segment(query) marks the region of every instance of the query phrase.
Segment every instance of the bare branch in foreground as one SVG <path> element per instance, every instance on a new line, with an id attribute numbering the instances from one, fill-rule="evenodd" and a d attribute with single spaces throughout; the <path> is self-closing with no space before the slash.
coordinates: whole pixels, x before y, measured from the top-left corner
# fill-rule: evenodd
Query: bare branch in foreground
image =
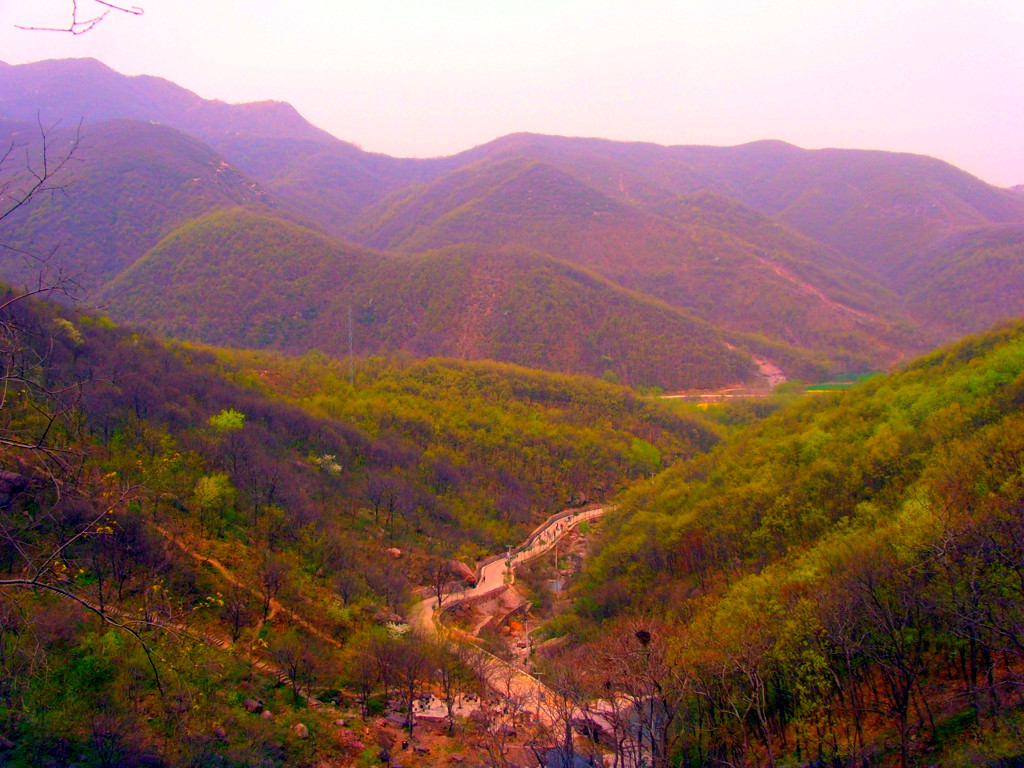
<path id="1" fill-rule="evenodd" d="M 81 13 L 77 0 L 72 0 L 72 5 L 70 21 L 67 27 L 55 27 L 15 25 L 17 29 L 28 31 L 39 31 L 67 33 L 77 36 L 89 32 L 108 16 L 112 10 L 137 16 L 144 14 L 144 9 L 137 6 L 122 6 L 102 0 L 91 0 L 96 4 L 106 9 L 94 16 L 87 18 L 80 18 Z"/>

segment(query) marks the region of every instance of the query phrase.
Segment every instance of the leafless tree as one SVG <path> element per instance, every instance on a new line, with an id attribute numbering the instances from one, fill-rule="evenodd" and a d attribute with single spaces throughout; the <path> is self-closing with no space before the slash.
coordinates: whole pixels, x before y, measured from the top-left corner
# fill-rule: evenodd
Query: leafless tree
<path id="1" fill-rule="evenodd" d="M 432 558 L 427 567 L 427 577 L 431 592 L 436 599 L 436 608 L 440 609 L 445 598 L 453 592 L 457 584 L 457 580 L 452 570 L 450 561 L 444 556 Z"/>
<path id="2" fill-rule="evenodd" d="M 531 696 L 521 687 L 516 685 L 516 672 L 510 667 L 482 653 L 473 653 L 469 657 L 477 682 L 480 707 L 477 721 L 480 727 L 479 743 L 486 752 L 489 760 L 486 765 L 501 768 L 510 768 L 521 763 L 513 755 L 513 745 L 519 732 L 525 725 L 523 721 Z"/>
<path id="3" fill-rule="evenodd" d="M 113 11 L 138 16 L 143 14 L 144 10 L 137 6 L 124 6 L 101 0 L 93 0 L 83 5 L 91 9 L 87 10 L 80 6 L 78 0 L 71 0 L 71 8 L 67 17 L 68 21 L 67 26 L 46 26 L 16 25 L 16 28 L 28 31 L 41 31 L 67 33 L 77 36 L 89 32 L 101 22 Z"/>
<path id="4" fill-rule="evenodd" d="M 434 675 L 440 691 L 442 700 L 446 706 L 449 736 L 453 735 L 455 723 L 454 709 L 459 696 L 466 693 L 472 680 L 472 672 L 469 656 L 470 651 L 459 644 L 441 641 L 436 644 L 434 653 L 435 663 Z"/>
<path id="5" fill-rule="evenodd" d="M 78 410 L 84 381 L 74 376 L 62 382 L 53 378 L 49 368 L 57 349 L 82 343 L 80 333 L 71 321 L 43 313 L 31 300 L 59 295 L 74 299 L 79 284 L 55 260 L 56 249 L 42 255 L 13 245 L 0 243 L 0 250 L 23 260 L 36 275 L 27 286 L 0 288 L 0 450 L 3 460 L 0 475 L 0 557 L 7 561 L 6 575 L 0 578 L 0 610 L 16 610 L 20 595 L 49 593 L 73 604 L 133 636 L 146 652 L 158 686 L 162 686 L 148 641 L 142 635 L 155 624 L 149 615 L 127 617 L 107 604 L 109 594 L 90 595 L 74 578 L 79 559 L 84 567 L 90 554 L 100 582 L 109 574 L 120 593 L 131 576 L 133 551 L 126 528 L 117 542 L 118 518 L 142 492 L 89 467 L 81 435 L 82 424 Z M 14 138 L 0 148 L 0 222 L 13 220 L 38 200 L 67 192 L 68 170 L 80 146 L 80 129 L 67 131 L 38 123 L 38 137 L 25 142 Z M 89 546 L 100 539 L 111 546 Z"/>
<path id="6" fill-rule="evenodd" d="M 300 637 L 292 630 L 284 635 L 274 640 L 271 645 L 270 654 L 273 659 L 284 671 L 292 687 L 294 704 L 298 705 L 304 687 L 308 695 L 322 672 L 321 658 L 323 650 L 311 646 L 312 638 Z"/>
<path id="7" fill-rule="evenodd" d="M 250 604 L 248 591 L 237 584 L 232 584 L 224 596 L 223 601 L 223 615 L 228 625 L 232 642 L 237 642 L 243 629 L 250 620 Z"/>
<path id="8" fill-rule="evenodd" d="M 429 678 L 434 665 L 430 645 L 421 641 L 419 637 L 405 636 L 397 643 L 396 666 L 406 711 L 406 726 L 408 733 L 412 735 L 415 723 L 414 705 L 417 695 Z"/>
<path id="9" fill-rule="evenodd" d="M 589 690 L 583 665 L 570 658 L 564 663 L 552 665 L 546 678 L 547 689 L 538 709 L 540 727 L 531 740 L 530 745 L 535 757 L 540 765 L 549 764 L 551 751 L 558 755 L 556 761 L 565 766 L 575 765 L 578 757 L 590 765 L 600 765 L 602 760 L 596 742 L 598 728 L 592 712 L 593 695 Z M 577 734 L 587 734 L 591 739 L 577 739 Z"/>
<path id="10" fill-rule="evenodd" d="M 672 660 L 666 643 L 671 631 L 659 622 L 636 619 L 624 623 L 610 632 L 601 652 L 601 693 L 605 710 L 604 719 L 612 726 L 616 749 L 616 764 L 620 766 L 668 766 L 677 733 L 676 720 L 682 706 L 684 685 L 681 669 Z"/>
<path id="11" fill-rule="evenodd" d="M 263 620 L 268 619 L 271 603 L 284 587 L 288 578 L 288 571 L 287 564 L 278 556 L 264 552 L 257 570 L 257 581 L 262 600 Z"/>

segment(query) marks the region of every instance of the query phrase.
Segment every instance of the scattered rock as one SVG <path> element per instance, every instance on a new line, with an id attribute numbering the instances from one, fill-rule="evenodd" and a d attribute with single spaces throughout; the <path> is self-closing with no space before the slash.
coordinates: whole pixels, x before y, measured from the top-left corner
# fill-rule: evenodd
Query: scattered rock
<path id="1" fill-rule="evenodd" d="M 223 742 L 227 741 L 228 734 L 226 729 L 222 725 L 218 725 L 218 726 L 214 728 L 213 734 L 215 738 L 219 741 Z"/>
<path id="2" fill-rule="evenodd" d="M 274 720 L 273 716 L 270 710 L 264 710 L 261 714 L 261 718 L 265 720 Z"/>
<path id="3" fill-rule="evenodd" d="M 263 707 L 262 703 L 256 700 L 250 698 L 246 698 L 243 702 L 243 705 L 249 713 L 259 713 Z"/>
<path id="4" fill-rule="evenodd" d="M 297 738 L 301 739 L 305 739 L 309 737 L 309 731 L 307 726 L 300 722 L 292 726 L 291 730 Z"/>
<path id="5" fill-rule="evenodd" d="M 347 723 L 344 719 L 338 719 L 334 721 L 334 725 L 341 727 L 345 727 Z"/>
<path id="6" fill-rule="evenodd" d="M 388 548 L 387 553 L 394 559 L 401 559 L 402 555 L 402 551 L 397 548 Z"/>

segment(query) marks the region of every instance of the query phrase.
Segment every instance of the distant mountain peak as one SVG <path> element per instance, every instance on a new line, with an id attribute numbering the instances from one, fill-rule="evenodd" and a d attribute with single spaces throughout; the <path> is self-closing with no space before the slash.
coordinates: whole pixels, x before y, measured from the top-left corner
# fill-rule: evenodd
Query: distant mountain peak
<path id="1" fill-rule="evenodd" d="M 95 58 L 45 60 L 21 65 L 9 65 L 0 69 L 0 115 L 8 119 L 34 122 L 38 113 L 47 121 L 64 119 L 89 123 L 110 119 L 127 118 L 162 123 L 188 132 L 203 139 L 227 135 L 331 141 L 335 138 L 307 122 L 292 105 L 281 101 L 261 101 L 244 104 L 232 104 L 217 100 L 206 100 L 191 91 L 163 78 L 147 75 L 130 76 L 121 74 Z"/>

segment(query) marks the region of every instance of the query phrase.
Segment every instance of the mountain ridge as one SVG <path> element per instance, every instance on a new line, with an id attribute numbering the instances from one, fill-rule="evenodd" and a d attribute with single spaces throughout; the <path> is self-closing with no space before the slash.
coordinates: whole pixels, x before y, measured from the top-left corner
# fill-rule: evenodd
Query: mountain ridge
<path id="1" fill-rule="evenodd" d="M 721 386 L 751 378 L 753 371 L 747 356 L 730 350 L 715 329 L 674 309 L 631 292 L 575 266 L 524 250 L 484 251 L 468 246 L 423 254 L 387 254 L 336 242 L 317 232 L 252 211 L 236 208 L 209 213 L 173 232 L 110 284 L 100 296 L 114 317 L 189 340 L 296 352 L 313 347 L 341 357 L 349 350 L 350 333 L 357 354 L 403 351 L 415 355 L 499 360 L 551 370 L 607 375 L 635 385 L 655 385 L 668 389 Z M 202 317 L 177 309 L 188 303 L 204 305 Z"/>
<path id="2" fill-rule="evenodd" d="M 592 270 L 622 287 L 661 300 L 730 334 L 762 334 L 766 342 L 798 346 L 840 371 L 885 368 L 960 332 L 1024 312 L 1024 299 L 1008 280 L 975 299 L 969 290 L 972 260 L 990 239 L 982 231 L 1002 228 L 1000 238 L 1023 236 L 1013 225 L 1024 220 L 1024 198 L 1012 191 L 996 189 L 941 161 L 917 155 L 863 150 L 807 150 L 773 139 L 733 147 L 677 146 L 516 133 L 444 158 L 414 159 L 367 153 L 308 124 L 290 107 L 269 101 L 240 106 L 208 101 L 166 80 L 147 76 L 125 77 L 95 60 L 64 60 L 0 67 L 0 119 L 31 121 L 42 103 L 67 115 L 89 108 L 88 117 L 111 113 L 173 127 L 203 144 L 250 186 L 249 196 L 192 197 L 184 190 L 169 196 L 181 215 L 144 238 L 120 230 L 112 205 L 100 200 L 53 229 L 39 212 L 34 232 L 64 232 L 108 280 L 156 245 L 157 240 L 192 217 L 245 203 L 302 223 L 345 241 L 406 252 L 439 253 L 452 246 L 472 245 L 496 252 L 515 246 Z M 146 191 L 136 213 L 163 203 Z M 949 261 L 939 284 L 939 271 L 928 266 L 937 260 Z M 108 169 L 117 166 L 116 147 L 108 149 Z M 954 291 L 962 308 L 942 298 Z M 966 231 L 978 231 L 976 238 L 956 239 Z M 149 160 L 141 154 L 133 161 L 143 168 Z M 86 133 L 103 123 L 85 122 Z"/>

